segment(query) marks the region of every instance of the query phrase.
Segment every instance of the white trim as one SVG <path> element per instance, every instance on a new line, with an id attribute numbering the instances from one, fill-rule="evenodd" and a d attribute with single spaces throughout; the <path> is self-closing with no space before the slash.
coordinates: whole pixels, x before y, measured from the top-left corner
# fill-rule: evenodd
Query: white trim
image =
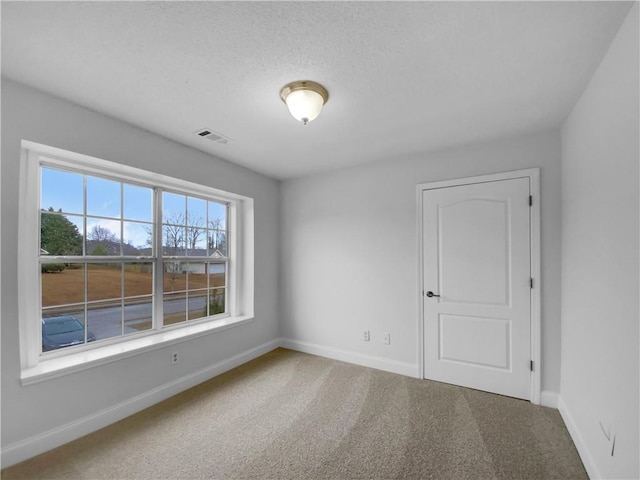
<path id="1" fill-rule="evenodd" d="M 416 378 L 420 378 L 418 366 L 414 364 L 392 360 L 380 357 L 356 353 L 327 346 L 309 343 L 287 338 L 281 338 L 281 347 L 328 358 L 371 368 Z"/>
<path id="2" fill-rule="evenodd" d="M 416 230 L 418 267 L 417 272 L 417 280 L 416 285 L 418 285 L 417 305 L 418 321 L 418 332 L 416 341 L 417 345 L 418 373 L 418 378 L 425 379 L 425 370 L 424 366 L 425 360 L 424 337 L 424 278 L 423 274 L 424 258 L 424 251 L 422 243 L 423 237 L 423 207 L 422 194 L 423 190 L 422 186 L 423 184 L 419 184 L 416 189 Z"/>
<path id="3" fill-rule="evenodd" d="M 21 382 L 23 386 L 27 386 L 99 366 L 161 348 L 191 340 L 197 337 L 215 333 L 251 322 L 254 317 L 226 317 L 221 319 L 193 324 L 177 328 L 163 329 L 154 334 L 119 341 L 102 347 L 82 350 L 65 355 L 42 360 L 35 367 L 21 370 Z"/>
<path id="4" fill-rule="evenodd" d="M 536 404 L 541 404 L 541 374 L 542 370 L 541 345 L 541 297 L 542 285 L 541 262 L 541 211 L 540 178 L 540 168 L 521 171 L 527 172 L 530 180 L 530 194 L 533 198 L 533 204 L 530 210 L 530 233 L 531 237 L 530 250 L 531 258 L 530 262 L 531 274 L 534 282 L 531 291 L 531 358 L 534 362 L 534 370 L 531 376 L 531 403 Z"/>
<path id="5" fill-rule="evenodd" d="M 531 275 L 534 280 L 534 287 L 531 291 L 531 358 L 534 362 L 535 368 L 531 375 L 531 392 L 530 401 L 534 404 L 540 404 L 541 400 L 541 297 L 540 214 L 540 168 L 534 168 L 521 170 L 418 184 L 416 188 L 418 252 L 418 351 L 417 351 L 419 378 L 424 378 L 424 344 L 423 331 L 424 327 L 423 278 L 422 218 L 423 214 L 422 192 L 426 190 L 520 178 L 529 178 L 530 194 L 533 198 L 533 205 L 530 209 L 530 235 Z"/>
<path id="6" fill-rule="evenodd" d="M 21 365 L 22 369 L 34 367 L 39 363 L 39 349 L 28 347 L 34 343 L 37 345 L 41 344 L 41 325 L 39 321 L 40 290 L 39 268 L 37 252 L 39 252 L 38 237 L 35 233 L 39 224 L 37 213 L 39 209 L 38 201 L 39 179 L 39 166 L 35 153 L 22 149 L 21 154 L 19 195 L 18 246 L 17 256 L 20 267 L 18 271 L 18 297 L 19 319 L 30 318 L 31 322 L 19 320 L 19 341 Z"/>
<path id="7" fill-rule="evenodd" d="M 188 191 L 190 194 L 211 197 L 224 203 L 230 200 L 243 200 L 249 198 L 216 188 L 161 174 L 80 153 L 65 150 L 25 140 L 21 141 L 21 148 L 36 154 L 36 158 L 44 157 L 46 164 L 70 167 L 79 169 L 89 173 L 104 175 L 107 171 L 109 175 L 127 182 L 139 183 L 143 185 L 159 185 L 170 188 L 175 188 Z"/>
<path id="8" fill-rule="evenodd" d="M 569 433 L 571 437 L 589 477 L 589 478 L 594 479 L 603 478 L 598 469 L 595 461 L 574 420 L 563 401 L 561 396 L 558 396 L 558 409 Z"/>
<path id="9" fill-rule="evenodd" d="M 98 430 L 136 413 L 157 403 L 190 388 L 265 354 L 279 347 L 280 340 L 276 339 L 189 374 L 88 416 L 7 446 L 1 451 L 2 468 L 12 465 Z"/>
<path id="10" fill-rule="evenodd" d="M 235 268 L 232 270 L 237 277 L 236 282 L 236 307 L 239 315 L 248 316 L 254 316 L 254 289 L 255 255 L 254 246 L 255 230 L 254 203 L 253 199 L 245 198 L 238 209 L 236 220 L 238 225 L 242 230 L 242 237 L 240 242 L 234 243 L 239 250 L 235 256 Z"/>
<path id="11" fill-rule="evenodd" d="M 557 392 L 549 391 L 541 391 L 540 401 L 540 405 L 546 407 L 558 409 L 559 401 L 559 395 Z"/>

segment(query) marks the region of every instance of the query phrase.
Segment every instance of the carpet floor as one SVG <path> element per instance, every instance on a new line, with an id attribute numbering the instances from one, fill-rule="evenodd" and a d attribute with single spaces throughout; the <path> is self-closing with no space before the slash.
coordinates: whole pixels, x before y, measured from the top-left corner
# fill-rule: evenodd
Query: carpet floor
<path id="1" fill-rule="evenodd" d="M 406 479 L 462 480 L 467 479 L 588 479 L 586 473 L 558 411 L 506 397 L 430 381 L 411 378 L 283 349 L 277 350 L 98 431 L 2 471 L 2 479 Z"/>

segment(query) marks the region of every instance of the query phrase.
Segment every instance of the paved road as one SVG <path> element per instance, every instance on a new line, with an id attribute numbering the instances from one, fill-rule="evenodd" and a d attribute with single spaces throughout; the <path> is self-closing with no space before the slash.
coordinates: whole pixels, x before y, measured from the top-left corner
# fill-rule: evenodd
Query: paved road
<path id="1" fill-rule="evenodd" d="M 108 307 L 89 310 L 88 315 L 88 330 L 94 334 L 98 340 L 119 336 L 122 332 L 120 307 Z M 149 302 L 126 306 L 124 314 L 124 334 L 132 333 L 140 331 L 132 326 L 151 321 L 152 313 L 152 304 Z M 164 302 L 164 313 L 169 315 L 184 312 L 186 307 L 184 298 L 183 300 L 170 300 Z M 204 310 L 206 303 L 206 297 L 202 296 L 189 299 L 190 310 L 200 311 Z M 83 312 L 73 312 L 68 314 L 82 320 Z"/>

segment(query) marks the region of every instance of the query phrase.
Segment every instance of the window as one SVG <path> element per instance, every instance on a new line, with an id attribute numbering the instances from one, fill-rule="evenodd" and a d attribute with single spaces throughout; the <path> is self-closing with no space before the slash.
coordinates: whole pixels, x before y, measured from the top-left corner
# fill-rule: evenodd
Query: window
<path id="1" fill-rule="evenodd" d="M 152 337 L 152 345 L 180 337 L 180 333 L 169 336 L 162 332 L 179 330 L 195 324 L 206 324 L 197 331 L 211 331 L 219 320 L 226 319 L 225 323 L 252 315 L 252 277 L 250 228 L 252 211 L 252 199 L 207 187 L 110 162 L 23 141 L 23 156 L 21 166 L 21 212 L 19 261 L 30 268 L 20 269 L 20 316 L 23 371 L 49 360 L 111 345 Z"/>

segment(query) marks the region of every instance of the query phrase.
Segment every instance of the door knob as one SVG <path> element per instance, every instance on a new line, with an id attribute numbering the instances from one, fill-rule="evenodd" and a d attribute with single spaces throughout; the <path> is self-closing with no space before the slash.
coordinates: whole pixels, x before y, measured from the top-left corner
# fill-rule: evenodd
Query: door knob
<path id="1" fill-rule="evenodd" d="M 432 297 L 440 297 L 440 295 L 435 294 L 431 291 L 428 291 L 426 294 L 426 296 L 431 298 Z"/>

